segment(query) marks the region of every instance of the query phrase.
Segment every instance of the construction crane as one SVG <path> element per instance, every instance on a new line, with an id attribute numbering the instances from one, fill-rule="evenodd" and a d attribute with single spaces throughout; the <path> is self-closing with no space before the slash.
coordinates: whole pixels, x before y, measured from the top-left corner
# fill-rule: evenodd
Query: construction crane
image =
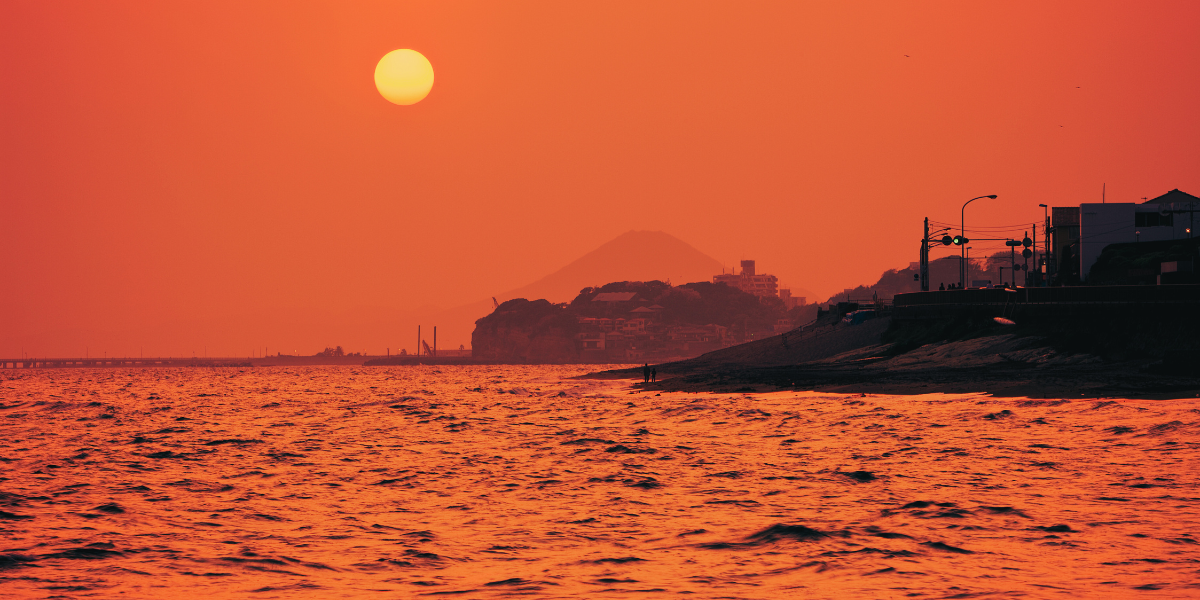
<path id="1" fill-rule="evenodd" d="M 424 346 L 425 352 L 427 356 L 435 356 L 434 352 L 426 341 L 422 340 L 422 345 Z"/>

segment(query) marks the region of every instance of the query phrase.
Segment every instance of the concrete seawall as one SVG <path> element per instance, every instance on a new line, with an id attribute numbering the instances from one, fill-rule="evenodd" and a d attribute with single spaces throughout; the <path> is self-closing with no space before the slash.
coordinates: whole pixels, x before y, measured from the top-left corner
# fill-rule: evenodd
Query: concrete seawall
<path id="1" fill-rule="evenodd" d="M 938 320 L 967 316 L 986 317 L 1005 317 L 1016 321 L 1020 319 L 1045 319 L 1073 316 L 1091 317 L 1140 315 L 1163 319 L 1169 319 L 1200 309 L 1200 285 L 1165 285 L 1161 286 L 1097 286 L 1083 287 L 1003 289 L 975 289 L 921 292 L 897 295 L 894 300 L 893 319 L 897 321 Z"/>
<path id="2" fill-rule="evenodd" d="M 893 352 L 903 352 L 923 344 L 1007 332 L 1023 336 L 1038 336 L 1060 351 L 1091 354 L 1117 360 L 1144 358 L 1164 359 L 1169 370 L 1185 372 L 1200 355 L 1200 285 L 1165 285 L 1161 286 L 1104 286 L 1057 288 L 955 290 L 896 295 L 892 328 L 884 336 L 885 341 L 894 344 Z M 1017 324 L 1007 327 L 996 324 L 994 317 L 1004 317 Z"/>

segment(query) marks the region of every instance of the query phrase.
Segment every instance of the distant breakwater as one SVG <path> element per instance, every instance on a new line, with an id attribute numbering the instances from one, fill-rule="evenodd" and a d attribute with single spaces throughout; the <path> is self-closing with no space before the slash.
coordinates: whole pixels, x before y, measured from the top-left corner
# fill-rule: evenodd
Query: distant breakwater
<path id="1" fill-rule="evenodd" d="M 110 357 L 62 358 L 44 357 L 0 358 L 0 369 L 89 368 L 242 368 L 274 366 L 362 365 L 371 356 L 311 356 L 278 355 L 262 357 L 127 357 L 116 358 Z"/>
<path id="2" fill-rule="evenodd" d="M 0 359 L 0 369 L 61 368 L 127 368 L 150 367 L 249 367 L 254 366 L 252 359 L 234 358 L 204 359 L 194 357 L 184 358 L 145 357 L 137 358 L 46 358 L 27 357 Z"/>
<path id="3" fill-rule="evenodd" d="M 542 361 L 524 361 L 512 360 L 508 361 L 485 358 L 422 356 L 400 355 L 402 356 L 379 357 L 368 360 L 363 363 L 364 366 L 403 366 L 426 365 L 516 365 L 539 364 L 624 364 L 626 363 L 576 361 L 566 362 Z"/>

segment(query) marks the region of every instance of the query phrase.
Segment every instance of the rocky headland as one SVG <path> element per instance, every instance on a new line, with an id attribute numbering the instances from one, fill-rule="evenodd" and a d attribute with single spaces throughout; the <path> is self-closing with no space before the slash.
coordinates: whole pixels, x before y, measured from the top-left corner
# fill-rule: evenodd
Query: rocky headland
<path id="1" fill-rule="evenodd" d="M 585 288 L 569 303 L 554 304 L 544 299 L 534 300 L 519 298 L 503 302 L 489 315 L 478 320 L 472 336 L 472 358 L 477 361 L 509 363 L 551 364 L 661 362 L 693 356 L 737 344 L 774 336 L 779 329 L 788 330 L 802 317 L 803 309 L 789 312 L 778 297 L 761 298 L 723 284 L 700 282 L 676 286 L 659 281 L 625 281 Z"/>

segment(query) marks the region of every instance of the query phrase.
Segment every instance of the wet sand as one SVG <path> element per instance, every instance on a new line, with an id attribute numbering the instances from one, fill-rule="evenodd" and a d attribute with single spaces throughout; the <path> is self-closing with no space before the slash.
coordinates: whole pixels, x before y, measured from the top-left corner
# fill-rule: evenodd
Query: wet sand
<path id="1" fill-rule="evenodd" d="M 0 531 L 0 588 L 6 598 L 174 598 L 189 594 L 220 598 L 453 597 L 643 598 L 682 594 L 698 598 L 1062 598 L 1195 597 L 1200 594 L 1200 494 L 1196 493 L 1200 400 L 1001 399 L 983 394 L 872 395 L 810 392 L 698 393 L 643 391 L 627 380 L 577 380 L 585 367 L 344 367 L 29 371 L 0 380 Z"/>

